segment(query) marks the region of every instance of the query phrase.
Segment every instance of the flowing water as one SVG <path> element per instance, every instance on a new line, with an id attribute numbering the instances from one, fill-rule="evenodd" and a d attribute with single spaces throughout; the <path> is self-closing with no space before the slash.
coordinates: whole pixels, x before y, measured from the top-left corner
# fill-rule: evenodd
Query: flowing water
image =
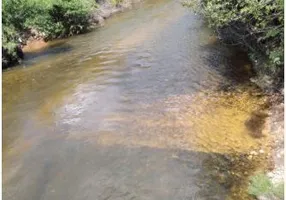
<path id="1" fill-rule="evenodd" d="M 172 200 L 187 199 L 192 200 L 251 199 L 245 191 L 247 177 L 260 166 L 267 152 L 267 135 L 258 138 L 251 136 L 251 131 L 245 124 L 251 114 L 265 104 L 265 98 L 245 84 L 251 74 L 248 61 L 240 54 L 225 47 L 214 40 L 210 30 L 205 25 L 201 19 L 175 1 L 165 0 L 146 1 L 126 12 L 118 14 L 107 21 L 105 26 L 86 34 L 59 41 L 48 48 L 40 51 L 27 53 L 27 58 L 23 65 L 3 73 L 3 199 L 11 200 L 84 199 L 111 200 L 128 199 Z M 261 151 L 258 160 L 248 153 L 253 150 Z M 229 85 L 238 85 L 230 90 L 224 89 Z"/>

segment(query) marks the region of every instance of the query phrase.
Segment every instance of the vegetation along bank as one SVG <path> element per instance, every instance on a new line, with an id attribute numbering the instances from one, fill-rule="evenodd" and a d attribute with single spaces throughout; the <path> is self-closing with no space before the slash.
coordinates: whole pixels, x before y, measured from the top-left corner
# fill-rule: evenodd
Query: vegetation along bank
<path id="1" fill-rule="evenodd" d="M 114 13 L 121 11 L 132 6 L 133 0 L 79 0 L 15 0 L 3 0 L 2 5 L 2 23 L 3 27 L 2 42 L 2 67 L 4 69 L 19 63 L 24 58 L 24 54 L 22 48 L 26 45 L 35 40 L 44 42 L 58 38 L 62 38 L 78 34 L 87 32 L 96 26 L 103 24 L 105 19 Z"/>
<path id="2" fill-rule="evenodd" d="M 190 7 L 196 12 L 206 19 L 210 27 L 214 29 L 220 41 L 229 45 L 237 46 L 247 52 L 252 62 L 256 76 L 250 80 L 266 92 L 270 105 L 265 122 L 264 130 L 268 132 L 273 136 L 272 153 L 272 162 L 273 167 L 267 172 L 259 172 L 250 178 L 249 193 L 262 200 L 284 199 L 283 187 L 283 180 L 284 168 L 283 164 L 284 152 L 284 140 L 283 136 L 284 128 L 284 32 L 284 0 L 194 0 L 185 2 L 184 5 Z"/>
<path id="3" fill-rule="evenodd" d="M 255 80 L 258 85 L 268 89 L 267 87 L 281 87 L 283 83 L 284 61 L 284 0 L 201 0 L 193 0 L 183 3 L 187 6 L 190 6 L 207 20 L 209 25 L 217 32 L 219 39 L 227 44 L 238 46 L 248 52 L 249 56 L 252 61 L 259 80 Z"/>

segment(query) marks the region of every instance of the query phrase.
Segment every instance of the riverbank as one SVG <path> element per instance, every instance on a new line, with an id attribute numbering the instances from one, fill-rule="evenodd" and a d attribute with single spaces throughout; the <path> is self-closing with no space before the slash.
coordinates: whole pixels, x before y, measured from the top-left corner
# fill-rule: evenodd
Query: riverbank
<path id="1" fill-rule="evenodd" d="M 124 1 L 118 4 L 117 5 L 111 2 L 107 1 L 103 2 L 98 5 L 98 8 L 93 11 L 89 16 L 88 20 L 89 26 L 89 30 L 91 30 L 97 28 L 101 26 L 104 26 L 105 20 L 117 13 L 122 12 L 128 9 L 131 9 L 133 5 L 135 2 L 139 2 L 139 0 L 124 0 Z M 48 43 L 50 41 L 45 41 L 44 35 L 39 32 L 35 30 L 30 31 L 32 32 L 26 33 L 25 43 L 22 48 L 23 52 L 31 52 L 39 50 L 45 48 L 49 46 Z"/>
<path id="2" fill-rule="evenodd" d="M 284 5 L 283 1 L 262 2 L 247 1 L 249 2 L 229 2 L 208 0 L 204 1 L 187 1 L 182 4 L 192 8 L 193 11 L 198 13 L 203 16 L 208 23 L 215 31 L 220 41 L 228 45 L 237 46 L 244 50 L 248 55 L 252 63 L 252 68 L 256 75 L 249 80 L 259 87 L 268 98 L 269 103 L 269 107 L 261 117 L 254 115 L 249 124 L 252 126 L 252 132 L 262 136 L 262 132 L 272 137 L 274 142 L 270 142 L 267 145 L 271 146 L 271 152 L 270 161 L 272 165 L 268 172 L 264 170 L 262 173 L 267 173 L 268 178 L 274 184 L 279 182 L 283 184 L 284 165 L 283 161 L 284 139 L 283 135 L 284 131 L 284 66 Z M 270 188 L 260 188 L 263 183 L 259 181 L 253 186 L 262 190 L 253 192 L 252 194 L 262 200 L 272 200 L 279 197 L 274 197 Z M 259 152 L 254 152 L 255 156 Z M 267 179 L 262 181 L 268 182 Z"/>
<path id="3" fill-rule="evenodd" d="M 53 33 L 45 27 L 45 25 L 30 25 L 26 27 L 26 23 L 25 21 L 19 26 L 25 26 L 20 28 L 12 28 L 11 27 L 12 31 L 4 25 L 4 34 L 5 38 L 2 48 L 3 55 L 2 60 L 2 69 L 12 67 L 17 64 L 21 63 L 25 56 L 25 52 L 36 51 L 48 47 L 48 42 L 56 39 L 65 38 L 76 34 L 80 34 L 88 32 L 96 28 L 104 25 L 104 21 L 116 13 L 125 11 L 132 8 L 134 4 L 139 2 L 141 0 L 109 0 L 105 1 L 99 1 L 94 5 L 92 5 L 92 8 L 86 9 L 80 13 L 82 9 L 78 7 L 79 11 L 74 11 L 72 7 L 69 5 L 70 8 L 63 8 L 68 11 L 56 11 L 64 13 L 55 13 L 56 18 L 61 18 L 58 16 L 63 14 L 62 19 L 58 19 L 57 23 L 61 23 L 67 21 L 73 20 L 77 21 L 77 17 L 81 19 L 81 22 L 75 22 L 79 24 L 76 24 L 72 22 L 65 24 L 63 28 L 59 28 L 58 32 Z M 65 19 L 65 12 L 71 12 L 70 9 L 73 12 L 80 12 L 75 14 L 68 19 Z M 44 21 L 39 20 L 40 24 L 47 23 Z M 55 3 L 54 7 L 57 8 Z M 31 19 L 27 19 L 28 22 Z"/>
<path id="4" fill-rule="evenodd" d="M 271 151 L 271 162 L 272 166 L 266 174 L 272 184 L 276 185 L 283 184 L 285 179 L 284 174 L 284 101 L 283 92 L 271 95 L 270 100 L 272 105 L 269 111 L 269 116 L 266 121 L 266 125 L 265 128 L 269 134 L 273 137 L 273 141 Z M 278 197 L 272 194 L 263 194 L 257 197 L 260 200 L 274 200 L 285 199 L 282 197 Z M 282 195 L 283 191 L 277 191 Z"/>

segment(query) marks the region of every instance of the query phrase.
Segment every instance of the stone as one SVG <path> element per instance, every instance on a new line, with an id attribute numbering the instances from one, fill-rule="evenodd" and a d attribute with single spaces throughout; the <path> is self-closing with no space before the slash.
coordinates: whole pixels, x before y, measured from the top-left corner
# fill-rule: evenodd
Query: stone
<path id="1" fill-rule="evenodd" d="M 259 151 L 260 154 L 263 154 L 264 152 L 263 148 L 262 150 L 261 148 Z"/>
<path id="2" fill-rule="evenodd" d="M 111 11 L 106 9 L 102 9 L 100 12 L 100 16 L 104 19 L 106 19 L 110 17 L 111 15 Z"/>
<path id="3" fill-rule="evenodd" d="M 101 15 L 97 13 L 93 13 L 90 17 L 90 18 L 89 22 L 92 23 L 101 25 L 104 24 L 104 19 Z"/>
<path id="4" fill-rule="evenodd" d="M 250 154 L 251 155 L 255 155 L 255 156 L 259 154 L 255 151 L 251 151 Z"/>

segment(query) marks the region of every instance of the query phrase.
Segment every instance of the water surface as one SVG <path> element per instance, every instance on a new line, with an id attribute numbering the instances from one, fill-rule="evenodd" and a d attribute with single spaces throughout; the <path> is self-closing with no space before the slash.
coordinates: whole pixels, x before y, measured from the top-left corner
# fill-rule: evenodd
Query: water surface
<path id="1" fill-rule="evenodd" d="M 232 57 L 236 55 L 233 51 L 214 41 L 211 31 L 205 27 L 201 19 L 175 1 L 165 0 L 148 1 L 138 4 L 135 9 L 114 16 L 106 22 L 105 26 L 90 33 L 63 40 L 47 49 L 41 51 L 28 53 L 27 58 L 23 65 L 3 73 L 3 199 L 11 200 L 80 199 L 95 199 L 99 200 L 130 199 L 171 200 L 178 199 L 251 199 L 242 189 L 245 185 L 245 179 L 260 162 L 249 162 L 248 153 L 254 149 L 267 151 L 265 144 L 266 137 L 258 139 L 251 137 L 245 123 L 251 113 L 265 103 L 265 98 L 252 94 L 256 91 L 244 86 L 249 74 L 249 68 L 242 66 L 250 64 L 243 58 L 235 60 L 242 67 L 233 69 Z M 222 86 L 235 84 L 241 85 L 230 91 L 221 90 Z"/>

